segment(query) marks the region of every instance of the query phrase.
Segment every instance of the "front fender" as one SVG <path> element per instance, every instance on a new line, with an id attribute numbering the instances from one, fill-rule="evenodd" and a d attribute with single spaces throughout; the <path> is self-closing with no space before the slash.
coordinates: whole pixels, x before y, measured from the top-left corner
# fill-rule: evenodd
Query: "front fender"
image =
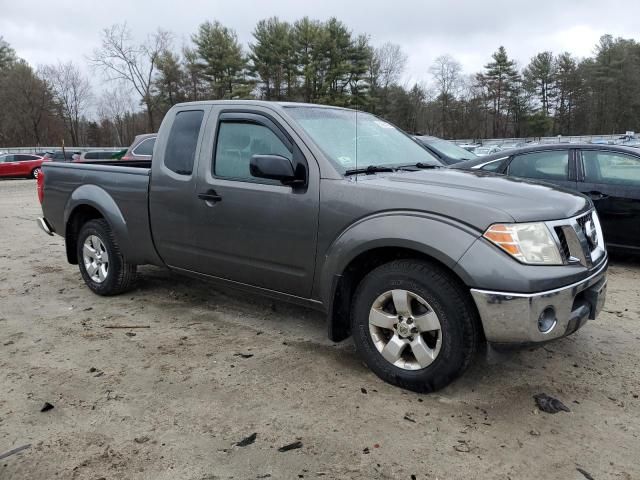
<path id="1" fill-rule="evenodd" d="M 115 236 L 121 251 L 126 258 L 131 251 L 131 244 L 125 218 L 115 201 L 108 192 L 96 185 L 90 184 L 86 184 L 77 188 L 70 196 L 65 206 L 64 213 L 65 238 L 66 238 L 69 221 L 76 208 L 80 206 L 89 206 L 96 209 L 105 219 L 109 224 Z"/>
<path id="2" fill-rule="evenodd" d="M 351 225 L 340 234 L 326 251 L 318 279 L 317 290 L 324 305 L 330 308 L 336 284 L 335 277 L 341 275 L 352 261 L 361 254 L 374 249 L 393 247 L 413 250 L 432 257 L 452 269 L 467 250 L 482 233 L 471 227 L 449 218 L 421 212 L 402 211 L 400 212 L 385 212 L 363 218 Z"/>

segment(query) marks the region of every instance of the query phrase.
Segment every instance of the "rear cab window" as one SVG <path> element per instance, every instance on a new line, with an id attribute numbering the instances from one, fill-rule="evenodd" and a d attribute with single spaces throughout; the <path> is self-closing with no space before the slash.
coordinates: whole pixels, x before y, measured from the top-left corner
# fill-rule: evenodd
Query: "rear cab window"
<path id="1" fill-rule="evenodd" d="M 204 112 L 203 110 L 184 110 L 176 113 L 167 142 L 164 158 L 164 165 L 170 170 L 180 175 L 189 176 L 192 174 Z"/>

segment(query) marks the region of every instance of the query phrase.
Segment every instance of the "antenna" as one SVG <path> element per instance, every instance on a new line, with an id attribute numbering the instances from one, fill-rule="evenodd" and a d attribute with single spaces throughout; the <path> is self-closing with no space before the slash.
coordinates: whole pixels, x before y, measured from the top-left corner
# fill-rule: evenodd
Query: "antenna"
<path id="1" fill-rule="evenodd" d="M 355 146 L 355 168 L 357 171 L 358 165 L 358 113 L 359 109 L 358 98 L 358 92 L 357 83 L 356 81 L 355 94 L 355 104 L 356 108 L 355 113 L 355 140 L 354 138 Z M 355 181 L 358 182 L 358 176 L 356 173 L 355 177 Z"/>

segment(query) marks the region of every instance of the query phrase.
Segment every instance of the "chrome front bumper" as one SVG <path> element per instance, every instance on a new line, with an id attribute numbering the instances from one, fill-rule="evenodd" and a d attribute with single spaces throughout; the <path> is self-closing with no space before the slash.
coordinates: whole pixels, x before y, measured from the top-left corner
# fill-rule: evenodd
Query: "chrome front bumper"
<path id="1" fill-rule="evenodd" d="M 576 331 L 589 319 L 594 319 L 600 312 L 605 302 L 607 282 L 606 274 L 607 266 L 606 261 L 598 271 L 586 279 L 574 284 L 548 291 L 530 294 L 489 291 L 476 289 L 470 290 L 478 309 L 483 325 L 486 338 L 490 342 L 498 344 L 527 344 L 544 342 L 568 335 Z"/>

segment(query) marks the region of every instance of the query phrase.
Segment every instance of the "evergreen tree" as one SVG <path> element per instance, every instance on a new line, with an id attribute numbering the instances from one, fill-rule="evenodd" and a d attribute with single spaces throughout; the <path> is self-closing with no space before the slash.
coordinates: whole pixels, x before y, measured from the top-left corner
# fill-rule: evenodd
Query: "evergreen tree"
<path id="1" fill-rule="evenodd" d="M 322 23 L 305 17 L 294 23 L 293 34 L 294 55 L 297 66 L 297 71 L 301 78 L 301 99 L 306 102 L 316 102 L 319 97 L 319 92 L 322 87 L 322 80 L 320 77 L 321 64 L 324 57 L 323 47 L 325 34 Z"/>
<path id="2" fill-rule="evenodd" d="M 536 54 L 532 59 L 528 66 L 524 69 L 523 74 L 525 82 L 525 87 L 533 94 L 537 96 L 540 105 L 540 111 L 546 116 L 551 115 L 551 106 L 556 93 L 556 75 L 557 65 L 552 52 L 547 51 Z"/>
<path id="3" fill-rule="evenodd" d="M 490 110 L 493 117 L 492 132 L 493 137 L 506 134 L 507 114 L 507 110 L 513 84 L 520 77 L 514 61 L 510 60 L 504 47 L 500 46 L 498 50 L 492 55 L 492 61 L 485 65 L 485 72 L 478 74 L 478 81 L 486 88 L 487 99 L 491 106 Z"/>
<path id="4" fill-rule="evenodd" d="M 15 52 L 5 40 L 0 35 L 0 75 L 3 70 L 9 67 L 16 61 Z"/>
<path id="5" fill-rule="evenodd" d="M 266 20 L 259 21 L 253 33 L 255 43 L 249 45 L 250 53 L 249 58 L 252 64 L 250 69 L 260 80 L 263 95 L 266 100 L 276 100 L 291 99 L 296 83 L 296 64 L 294 55 L 293 34 L 293 28 L 289 23 L 279 21 L 276 16 Z"/>
<path id="6" fill-rule="evenodd" d="M 210 96 L 214 99 L 234 98 L 238 96 L 236 89 L 240 88 L 245 81 L 245 74 L 247 65 L 235 31 L 224 26 L 218 21 L 206 22 L 200 25 L 198 31 L 192 38 L 198 54 L 203 76 L 210 84 Z"/>
<path id="7" fill-rule="evenodd" d="M 555 128 L 554 134 L 570 135 L 574 133 L 575 119 L 575 110 L 578 99 L 582 90 L 582 80 L 578 74 L 578 66 L 576 61 L 569 52 L 564 52 L 557 57 L 556 62 L 556 80 L 557 100 L 554 119 Z"/>
<path id="8" fill-rule="evenodd" d="M 157 65 L 159 74 L 155 81 L 158 96 L 160 99 L 159 104 L 162 110 L 166 111 L 175 104 L 185 100 L 184 92 L 185 74 L 182 68 L 181 61 L 177 54 L 169 50 L 164 50 L 160 55 L 157 61 Z"/>

